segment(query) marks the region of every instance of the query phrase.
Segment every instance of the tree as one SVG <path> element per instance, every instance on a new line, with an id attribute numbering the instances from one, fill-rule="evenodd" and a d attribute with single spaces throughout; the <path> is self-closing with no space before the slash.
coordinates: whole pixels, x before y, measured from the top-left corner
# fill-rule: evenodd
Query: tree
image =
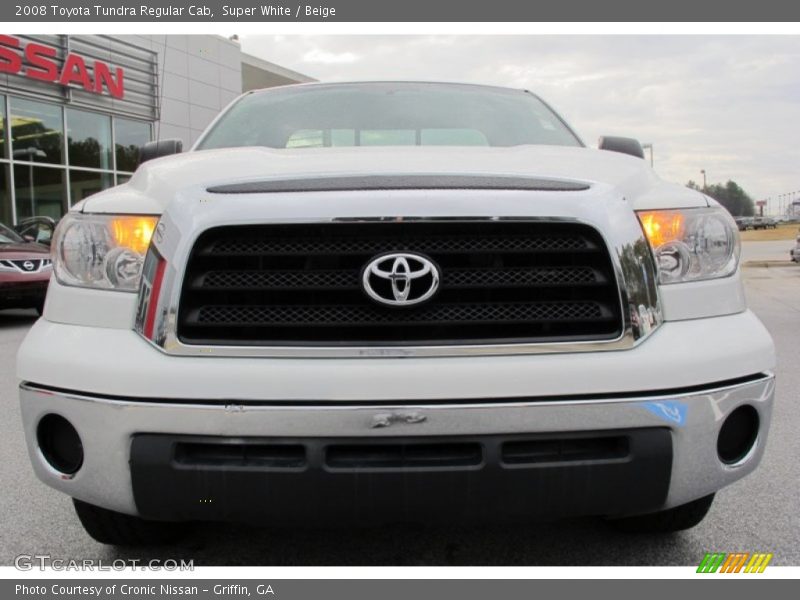
<path id="1" fill-rule="evenodd" d="M 753 216 L 755 213 L 755 205 L 753 199 L 735 182 L 730 180 L 725 184 L 712 184 L 701 190 L 701 189 L 694 181 L 690 181 L 686 184 L 689 188 L 702 191 L 719 202 L 724 207 L 734 216 Z"/>

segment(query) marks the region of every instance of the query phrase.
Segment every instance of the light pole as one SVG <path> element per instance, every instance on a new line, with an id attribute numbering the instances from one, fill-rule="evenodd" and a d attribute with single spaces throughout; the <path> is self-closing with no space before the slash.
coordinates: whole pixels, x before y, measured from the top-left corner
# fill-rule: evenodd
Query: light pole
<path id="1" fill-rule="evenodd" d="M 703 190 L 705 191 L 707 187 L 706 171 L 707 170 L 703 169 L 700 171 L 703 177 Z"/>
<path id="2" fill-rule="evenodd" d="M 651 143 L 646 143 L 642 145 L 643 150 L 644 149 L 649 149 L 651 168 L 654 166 L 654 157 L 653 155 L 654 151 L 653 144 Z"/>

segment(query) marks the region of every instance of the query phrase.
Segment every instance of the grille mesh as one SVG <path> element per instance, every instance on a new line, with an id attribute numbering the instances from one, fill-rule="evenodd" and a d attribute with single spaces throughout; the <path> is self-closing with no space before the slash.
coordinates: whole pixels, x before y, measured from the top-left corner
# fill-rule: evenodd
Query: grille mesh
<path id="1" fill-rule="evenodd" d="M 396 221 L 388 222 L 233 226 L 210 229 L 199 237 L 186 267 L 178 317 L 178 337 L 187 344 L 262 345 L 365 345 L 494 343 L 612 339 L 621 333 L 619 294 L 611 261 L 601 237 L 593 228 L 581 224 L 510 221 L 460 221 L 434 222 Z M 434 298 L 413 307 L 390 307 L 375 302 L 362 290 L 362 271 L 370 261 L 381 254 L 405 251 L 425 255 L 440 269 L 440 287 Z"/>
<path id="2" fill-rule="evenodd" d="M 603 315 L 602 307 L 594 302 L 573 303 L 509 304 L 477 305 L 466 304 L 458 305 L 439 305 L 412 312 L 404 311 L 384 311 L 364 306 L 207 306 L 199 310 L 197 321 L 201 324 L 247 327 L 254 325 L 268 325 L 274 327 L 293 325 L 304 325 L 320 327 L 344 324 L 364 327 L 380 323 L 404 324 L 417 323 L 437 323 L 442 321 L 483 322 L 501 323 L 506 322 L 578 320 L 601 319 Z"/>
<path id="3" fill-rule="evenodd" d="M 304 288 L 325 287 L 329 288 L 356 287 L 358 283 L 358 273 L 353 271 L 212 271 L 204 278 L 201 288 Z"/>
<path id="4" fill-rule="evenodd" d="M 553 285 L 590 284 L 599 283 L 600 274 L 591 268 L 579 267 L 564 267 L 557 269 L 546 269 L 474 270 L 462 270 L 454 269 L 446 275 L 446 284 L 454 286 L 491 285 L 503 286 L 508 285 L 517 285 L 548 284 Z"/>
<path id="5" fill-rule="evenodd" d="M 544 236 L 539 238 L 487 236 L 478 239 L 459 237 L 423 238 L 409 238 L 395 242 L 392 248 L 397 251 L 405 250 L 409 251 L 433 253 L 438 252 L 461 252 L 468 253 L 492 251 L 510 252 L 588 250 L 593 248 L 586 239 L 579 236 Z M 326 240 L 259 239 L 247 240 L 222 240 L 210 246 L 207 251 L 211 255 L 240 254 L 250 255 L 271 254 L 321 254 L 336 253 L 340 254 L 377 253 L 385 251 L 385 242 L 379 239 L 342 238 L 334 241 Z"/>

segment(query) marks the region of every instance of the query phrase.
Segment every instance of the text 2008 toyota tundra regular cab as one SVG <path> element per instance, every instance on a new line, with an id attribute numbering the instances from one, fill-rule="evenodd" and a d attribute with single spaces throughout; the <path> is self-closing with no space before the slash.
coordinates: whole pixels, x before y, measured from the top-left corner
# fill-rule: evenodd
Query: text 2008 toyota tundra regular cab
<path id="1" fill-rule="evenodd" d="M 117 544 L 168 540 L 191 521 L 327 522 L 400 522 L 598 515 L 629 531 L 674 531 L 694 526 L 706 515 L 716 491 L 754 470 L 763 455 L 773 402 L 774 344 L 760 321 L 746 308 L 741 279 L 737 228 L 731 216 L 710 197 L 656 177 L 635 140 L 603 137 L 599 149 L 589 149 L 557 114 L 530 92 L 481 86 L 421 83 L 307 84 L 245 94 L 225 110 L 188 152 L 145 162 L 128 183 L 93 196 L 74 207 L 59 225 L 53 244 L 54 272 L 43 315 L 20 349 L 21 408 L 30 456 L 39 479 L 73 497 L 82 525 L 99 541 Z M 162 155 L 178 145 L 161 142 L 145 152 Z"/>

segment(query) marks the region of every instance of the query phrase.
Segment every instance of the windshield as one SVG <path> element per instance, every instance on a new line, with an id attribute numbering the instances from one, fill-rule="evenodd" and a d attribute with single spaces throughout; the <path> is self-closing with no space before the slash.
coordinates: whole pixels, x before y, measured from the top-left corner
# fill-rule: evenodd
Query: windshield
<path id="1" fill-rule="evenodd" d="M 465 85 L 390 83 L 286 87 L 244 96 L 223 115 L 197 147 L 203 149 L 248 146 L 263 146 L 273 148 L 303 148 L 361 146 L 409 146 L 432 145 L 461 146 L 513 146 L 529 144 L 542 145 L 581 146 L 581 142 L 554 112 L 534 95 L 521 91 Z"/>
<path id="2" fill-rule="evenodd" d="M 19 243 L 24 242 L 23 238 L 6 226 L 0 223 L 0 243 L 4 244 Z"/>

